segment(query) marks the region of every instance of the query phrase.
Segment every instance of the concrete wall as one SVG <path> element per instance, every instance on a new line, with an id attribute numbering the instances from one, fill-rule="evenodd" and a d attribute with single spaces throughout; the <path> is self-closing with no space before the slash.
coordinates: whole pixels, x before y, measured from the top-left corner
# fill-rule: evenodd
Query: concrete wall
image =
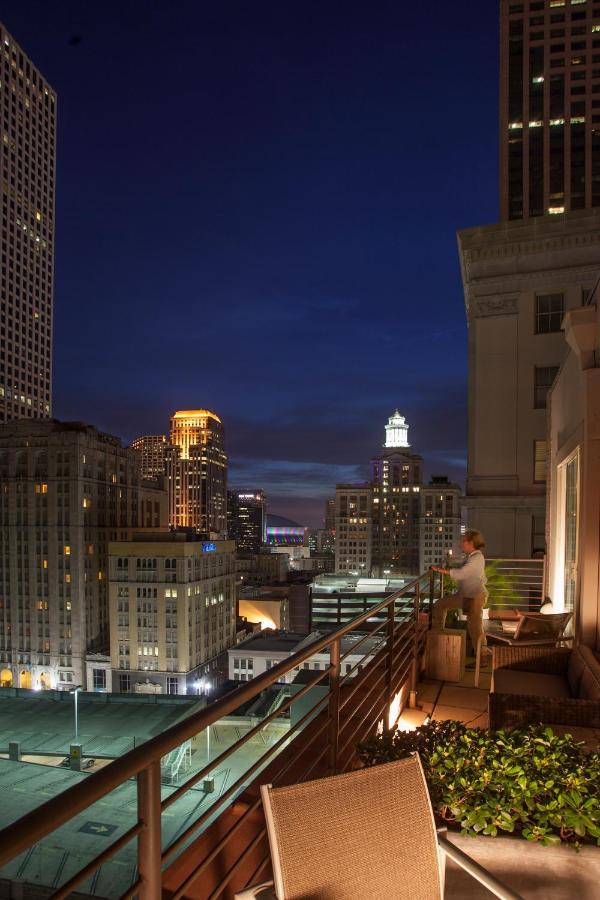
<path id="1" fill-rule="evenodd" d="M 548 428 L 549 464 L 547 529 L 549 545 L 546 592 L 551 596 L 558 612 L 564 607 L 565 508 L 565 466 L 576 455 L 578 459 L 579 494 L 576 576 L 575 631 L 581 641 L 593 647 L 600 647 L 600 369 L 596 365 L 600 333 L 598 312 L 594 306 L 572 311 L 565 319 L 565 333 L 570 349 L 551 392 Z"/>

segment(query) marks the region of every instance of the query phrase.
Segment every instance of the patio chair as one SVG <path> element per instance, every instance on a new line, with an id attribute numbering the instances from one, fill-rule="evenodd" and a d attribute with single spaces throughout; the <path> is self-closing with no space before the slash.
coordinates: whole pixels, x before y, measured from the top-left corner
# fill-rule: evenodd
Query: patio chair
<path id="1" fill-rule="evenodd" d="M 496 896 L 508 900 L 523 900 L 517 894 L 505 886 L 447 839 L 444 830 L 437 832 L 423 771 L 418 754 L 408 758 L 348 773 L 285 787 L 261 786 L 261 792 L 267 825 L 274 879 L 236 894 L 237 900 L 276 898 L 280 900 L 380 900 L 442 900 L 444 893 L 445 859 L 447 855 Z"/>

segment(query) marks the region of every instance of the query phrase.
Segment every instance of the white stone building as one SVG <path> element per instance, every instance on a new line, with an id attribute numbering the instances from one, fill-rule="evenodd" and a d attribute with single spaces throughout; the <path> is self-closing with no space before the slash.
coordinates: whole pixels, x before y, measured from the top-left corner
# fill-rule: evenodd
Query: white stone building
<path id="1" fill-rule="evenodd" d="M 490 557 L 525 558 L 544 555 L 546 475 L 546 395 L 567 353 L 561 325 L 565 313 L 582 306 L 597 280 L 600 255 L 600 208 L 463 230 L 458 237 L 469 331 L 468 472 L 465 502 L 468 525 L 483 531 Z"/>

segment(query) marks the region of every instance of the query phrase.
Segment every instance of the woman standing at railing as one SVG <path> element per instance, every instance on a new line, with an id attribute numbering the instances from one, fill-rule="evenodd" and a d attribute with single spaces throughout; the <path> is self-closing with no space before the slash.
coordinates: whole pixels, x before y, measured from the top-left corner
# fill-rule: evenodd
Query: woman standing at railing
<path id="1" fill-rule="evenodd" d="M 438 566 L 431 566 L 432 570 L 449 576 L 458 583 L 458 591 L 437 601 L 433 610 L 433 627 L 440 628 L 444 626 L 446 612 L 451 609 L 460 609 L 466 614 L 468 631 L 473 647 L 474 654 L 476 654 L 479 638 L 483 648 L 487 643 L 482 621 L 487 598 L 485 567 L 485 559 L 482 551 L 486 545 L 482 533 L 475 530 L 467 530 L 462 537 L 462 547 L 465 557 L 461 567 L 448 569 Z"/>

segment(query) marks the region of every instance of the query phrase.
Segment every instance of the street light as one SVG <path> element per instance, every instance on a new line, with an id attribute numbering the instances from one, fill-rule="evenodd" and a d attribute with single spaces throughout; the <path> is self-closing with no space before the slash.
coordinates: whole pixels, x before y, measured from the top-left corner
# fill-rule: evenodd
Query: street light
<path id="1" fill-rule="evenodd" d="M 74 695 L 74 702 L 75 724 L 75 742 L 78 742 L 78 703 L 77 696 L 79 692 L 83 689 L 81 685 L 77 685 L 68 692 Z"/>

